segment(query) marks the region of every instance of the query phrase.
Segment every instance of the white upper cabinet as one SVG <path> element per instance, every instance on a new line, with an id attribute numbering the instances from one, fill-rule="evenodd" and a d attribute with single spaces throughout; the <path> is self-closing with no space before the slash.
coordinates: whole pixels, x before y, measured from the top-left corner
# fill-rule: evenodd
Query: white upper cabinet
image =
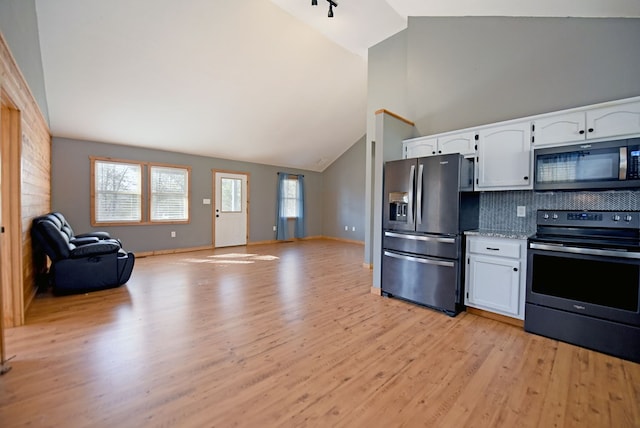
<path id="1" fill-rule="evenodd" d="M 558 145 L 575 143 L 590 139 L 601 139 L 611 137 L 622 137 L 628 135 L 640 134 L 640 101 L 612 103 L 607 106 L 590 108 L 555 114 L 533 119 L 534 129 L 534 146 L 538 147 L 550 145 Z"/>
<path id="2" fill-rule="evenodd" d="M 534 128 L 534 145 L 537 147 L 547 145 L 577 142 L 585 140 L 586 117 L 584 112 L 573 112 L 571 113 L 565 113 L 537 119 L 533 122 Z"/>
<path id="3" fill-rule="evenodd" d="M 475 155 L 476 151 L 475 147 L 476 143 L 477 133 L 472 131 L 467 132 L 441 135 L 437 137 L 422 137 L 403 141 L 403 148 L 404 158 L 410 158 L 431 156 L 441 154 L 460 153 L 465 156 L 471 156 Z"/>
<path id="4" fill-rule="evenodd" d="M 640 101 L 636 101 L 607 107 L 596 108 L 586 111 L 586 134 L 587 138 L 601 138 L 627 135 L 640 133 Z"/>
<path id="5" fill-rule="evenodd" d="M 460 153 L 466 156 L 476 154 L 476 145 L 478 136 L 476 132 L 470 131 L 472 132 L 467 132 L 445 135 L 438 138 L 438 154 Z"/>
<path id="6" fill-rule="evenodd" d="M 437 138 L 429 138 L 421 137 L 417 138 L 403 141 L 403 158 L 415 158 L 429 156 L 436 154 L 437 148 Z"/>
<path id="7" fill-rule="evenodd" d="M 411 139 L 403 141 L 403 158 L 427 157 L 440 154 L 459 153 L 467 157 L 476 157 L 475 174 L 475 191 L 525 190 L 533 189 L 533 148 L 578 144 L 583 141 L 604 141 L 608 139 L 635 138 L 640 137 L 640 97 L 625 99 L 533 116 L 492 124 Z"/>
<path id="8" fill-rule="evenodd" d="M 478 154 L 476 168 L 476 190 L 500 190 L 533 189 L 532 170 L 531 133 L 530 122 L 525 121 L 500 126 L 483 128 L 479 131 Z"/>

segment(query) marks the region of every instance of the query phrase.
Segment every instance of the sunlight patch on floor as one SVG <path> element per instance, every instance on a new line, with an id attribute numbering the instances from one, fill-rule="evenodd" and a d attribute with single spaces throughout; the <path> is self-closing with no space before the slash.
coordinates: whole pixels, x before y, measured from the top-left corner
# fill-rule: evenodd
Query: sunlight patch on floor
<path id="1" fill-rule="evenodd" d="M 279 257 L 270 255 L 266 255 L 246 253 L 229 253 L 227 254 L 211 255 L 204 258 L 188 258 L 180 260 L 184 263 L 215 264 L 219 265 L 240 264 L 252 264 L 258 261 L 272 261 L 279 260 Z"/>

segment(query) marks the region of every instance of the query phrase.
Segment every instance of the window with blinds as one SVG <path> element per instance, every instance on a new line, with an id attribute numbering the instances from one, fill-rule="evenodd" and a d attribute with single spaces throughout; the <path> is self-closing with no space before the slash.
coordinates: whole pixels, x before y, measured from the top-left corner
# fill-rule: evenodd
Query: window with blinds
<path id="1" fill-rule="evenodd" d="M 115 160 L 108 158 L 90 157 L 92 174 L 92 192 L 91 196 L 92 216 L 92 225 L 123 224 L 177 223 L 189 221 L 189 192 L 191 168 L 186 166 L 148 163 L 125 160 Z"/>
<path id="2" fill-rule="evenodd" d="M 142 218 L 142 164 L 109 161 L 95 160 L 93 164 L 94 196 L 94 222 L 101 223 L 141 222 Z"/>
<path id="3" fill-rule="evenodd" d="M 289 218 L 294 218 L 298 217 L 298 208 L 299 192 L 298 187 L 299 181 L 296 177 L 285 179 L 283 183 L 282 196 L 282 204 L 283 202 L 285 216 Z"/>
<path id="4" fill-rule="evenodd" d="M 189 201 L 189 169 L 180 167 L 158 166 L 150 165 L 150 221 L 155 222 L 163 222 L 188 221 Z"/>

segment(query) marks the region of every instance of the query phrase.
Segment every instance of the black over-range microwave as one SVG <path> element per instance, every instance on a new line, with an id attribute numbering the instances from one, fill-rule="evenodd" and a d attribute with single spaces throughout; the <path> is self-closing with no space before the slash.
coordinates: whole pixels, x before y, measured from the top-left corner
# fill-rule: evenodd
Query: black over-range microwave
<path id="1" fill-rule="evenodd" d="M 640 138 L 634 138 L 612 141 L 580 144 L 569 146 L 535 149 L 534 190 L 543 190 L 602 189 L 640 188 Z"/>

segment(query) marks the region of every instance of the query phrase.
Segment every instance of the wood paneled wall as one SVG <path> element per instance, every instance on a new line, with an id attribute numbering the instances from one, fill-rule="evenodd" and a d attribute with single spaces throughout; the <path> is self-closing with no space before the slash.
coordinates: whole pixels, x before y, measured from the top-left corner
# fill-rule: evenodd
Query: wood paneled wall
<path id="1" fill-rule="evenodd" d="M 2 269 L 8 268 L 12 270 L 12 279 L 9 284 L 3 284 L 3 297 L 4 323 L 5 327 L 16 326 L 24 323 L 24 315 L 36 292 L 35 276 L 30 233 L 31 220 L 35 217 L 51 210 L 51 137 L 48 126 L 40 109 L 13 57 L 4 38 L 0 32 L 0 93 L 4 113 L 12 116 L 15 120 L 2 120 L 2 126 L 13 126 L 12 131 L 3 130 L 1 134 L 3 147 L 3 161 L 2 182 L 2 221 L 8 235 L 3 243 Z"/>

